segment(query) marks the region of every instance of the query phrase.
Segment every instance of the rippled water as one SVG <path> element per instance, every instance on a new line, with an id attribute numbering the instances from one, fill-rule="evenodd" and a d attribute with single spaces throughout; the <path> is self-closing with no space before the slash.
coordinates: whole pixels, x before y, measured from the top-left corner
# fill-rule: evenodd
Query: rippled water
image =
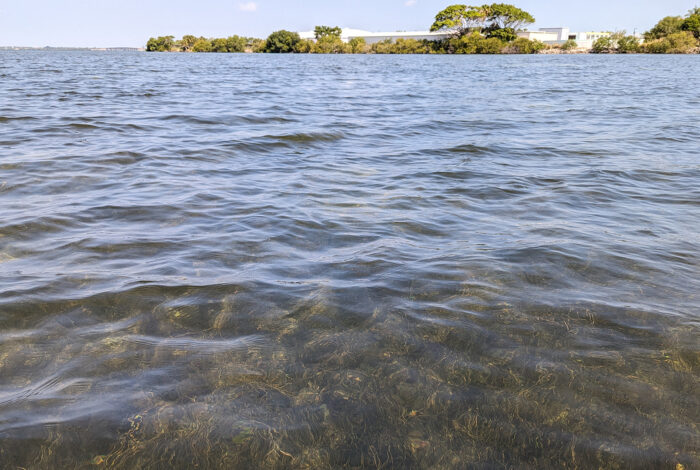
<path id="1" fill-rule="evenodd" d="M 700 64 L 696 57 L 607 56 L 479 57 L 197 55 L 0 52 L 0 467 L 52 468 L 698 468 L 700 408 Z"/>

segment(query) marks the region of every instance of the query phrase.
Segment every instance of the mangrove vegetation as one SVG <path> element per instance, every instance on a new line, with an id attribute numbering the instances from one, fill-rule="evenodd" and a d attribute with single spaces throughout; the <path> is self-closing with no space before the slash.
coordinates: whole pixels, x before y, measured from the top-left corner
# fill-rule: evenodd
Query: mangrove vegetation
<path id="1" fill-rule="evenodd" d="M 599 53 L 660 53 L 675 54 L 700 53 L 700 8 L 694 8 L 684 16 L 669 16 L 662 19 L 641 37 L 628 34 L 624 31 L 612 32 L 596 40 L 590 50 L 582 50 L 573 38 L 557 44 L 549 44 L 519 36 L 525 27 L 535 22 L 534 16 L 528 12 L 509 4 L 495 3 L 480 6 L 452 5 L 438 12 L 430 28 L 431 32 L 444 33 L 439 40 L 415 39 L 389 39 L 369 44 L 364 38 L 358 37 L 343 40 L 341 27 L 317 26 L 314 30 L 314 39 L 301 38 L 299 33 L 285 30 L 275 31 L 265 39 L 252 38 L 235 35 L 225 38 L 209 38 L 186 35 L 177 41 L 173 35 L 149 38 L 145 50 L 152 52 L 265 53 L 344 54 L 519 54 L 584 52 Z"/>

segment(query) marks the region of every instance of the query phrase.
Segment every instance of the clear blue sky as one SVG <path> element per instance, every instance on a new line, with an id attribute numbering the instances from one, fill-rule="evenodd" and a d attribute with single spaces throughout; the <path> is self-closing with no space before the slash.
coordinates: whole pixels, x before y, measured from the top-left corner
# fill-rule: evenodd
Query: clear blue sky
<path id="1" fill-rule="evenodd" d="M 336 25 L 377 31 L 427 29 L 438 10 L 458 1 L 442 0 L 0 0 L 0 45 L 45 46 L 143 46 L 149 36 L 171 34 L 178 37 L 188 33 L 206 36 L 226 36 L 234 34 L 262 37 L 277 29 L 308 30 L 319 24 Z M 537 19 L 536 27 L 568 26 L 577 31 L 590 30 L 648 30 L 662 16 L 684 14 L 700 0 L 579 0 L 575 1 L 533 0 L 510 0 L 516 5 L 532 13 Z M 483 0 L 474 4 L 487 3 Z"/>

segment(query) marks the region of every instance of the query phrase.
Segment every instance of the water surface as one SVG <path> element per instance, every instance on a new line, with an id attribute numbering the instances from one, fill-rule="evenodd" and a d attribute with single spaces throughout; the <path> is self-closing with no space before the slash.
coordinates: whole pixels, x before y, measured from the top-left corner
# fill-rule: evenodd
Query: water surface
<path id="1" fill-rule="evenodd" d="M 695 56 L 547 56 L 489 57 L 190 55 L 186 54 L 0 52 L 0 468 L 700 468 L 700 275 L 700 63 Z"/>

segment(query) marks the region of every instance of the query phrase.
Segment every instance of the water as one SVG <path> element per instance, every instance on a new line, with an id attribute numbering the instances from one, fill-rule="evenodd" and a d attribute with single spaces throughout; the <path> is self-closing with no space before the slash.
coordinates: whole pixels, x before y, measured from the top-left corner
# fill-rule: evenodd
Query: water
<path id="1" fill-rule="evenodd" d="M 696 57 L 605 56 L 487 57 L 190 55 L 30 52 L 0 52 L 0 468 L 52 468 L 700 468 L 700 317 L 698 308 L 700 288 L 700 63 Z"/>

